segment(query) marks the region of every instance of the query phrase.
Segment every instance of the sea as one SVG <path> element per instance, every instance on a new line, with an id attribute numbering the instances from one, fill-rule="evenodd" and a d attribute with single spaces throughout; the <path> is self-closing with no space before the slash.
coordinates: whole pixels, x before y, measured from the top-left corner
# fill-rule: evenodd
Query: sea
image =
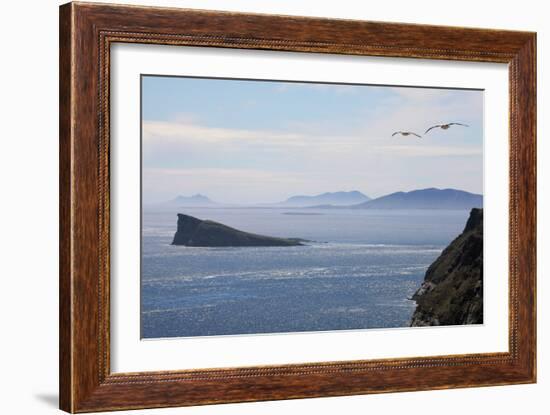
<path id="1" fill-rule="evenodd" d="M 469 210 L 394 210 L 247 208 L 208 208 L 144 209 L 142 215 L 141 300 L 141 335 L 142 339 L 177 337 L 212 336 L 408 327 L 416 304 L 410 298 L 420 285 L 429 266 L 463 229 L 469 214 Z M 212 248 L 177 246 L 170 245 L 176 229 L 177 213 L 213 220 L 244 231 L 271 236 L 301 238 L 311 241 L 302 246 L 286 247 L 246 247 Z"/>

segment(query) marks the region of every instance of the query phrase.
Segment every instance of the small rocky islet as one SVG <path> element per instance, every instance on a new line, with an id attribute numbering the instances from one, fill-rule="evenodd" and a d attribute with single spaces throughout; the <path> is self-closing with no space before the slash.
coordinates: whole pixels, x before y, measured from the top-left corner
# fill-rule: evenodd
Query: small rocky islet
<path id="1" fill-rule="evenodd" d="M 178 213 L 177 230 L 172 241 L 172 245 L 180 245 L 192 247 L 276 247 L 303 246 L 306 241 L 298 238 L 284 238 L 274 237 L 250 233 L 236 229 L 214 221 L 208 220 L 202 220 L 192 216 Z"/>

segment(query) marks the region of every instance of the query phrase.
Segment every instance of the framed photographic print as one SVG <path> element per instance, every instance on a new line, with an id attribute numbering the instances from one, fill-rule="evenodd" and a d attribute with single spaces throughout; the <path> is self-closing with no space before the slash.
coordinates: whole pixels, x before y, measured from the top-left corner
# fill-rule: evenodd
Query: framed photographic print
<path id="1" fill-rule="evenodd" d="M 60 407 L 68 413 L 526 383 L 536 381 L 535 266 L 536 254 L 536 37 L 534 33 L 388 23 L 97 4 L 69 3 L 60 7 Z"/>

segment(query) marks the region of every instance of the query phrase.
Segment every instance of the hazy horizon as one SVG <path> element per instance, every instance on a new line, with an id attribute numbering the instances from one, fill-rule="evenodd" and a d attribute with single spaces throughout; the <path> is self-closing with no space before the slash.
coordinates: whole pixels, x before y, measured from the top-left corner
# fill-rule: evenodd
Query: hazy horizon
<path id="1" fill-rule="evenodd" d="M 451 188 L 483 195 L 483 91 L 359 85 L 311 84 L 307 83 L 144 76 L 142 82 L 143 178 L 143 200 L 146 204 L 167 201 L 179 196 L 204 195 L 216 202 L 231 204 L 255 204 L 279 202 L 296 195 L 317 195 L 322 193 L 355 190 L 373 198 L 396 192 L 430 188 Z M 447 130 L 435 129 L 420 139 L 413 136 L 390 136 L 395 131 L 413 131 L 421 135 L 430 125 L 461 121 L 471 127 L 454 126 Z"/>
<path id="2" fill-rule="evenodd" d="M 343 190 L 336 190 L 313 194 L 295 194 L 289 195 L 283 199 L 266 202 L 253 202 L 255 201 L 244 203 L 228 202 L 212 197 L 204 192 L 200 192 L 193 194 L 177 194 L 168 199 L 151 202 L 146 202 L 146 204 L 151 204 L 151 205 L 165 202 L 169 202 L 180 197 L 189 198 L 200 196 L 208 198 L 210 201 L 215 202 L 221 205 L 228 205 L 232 204 L 249 205 L 276 204 L 287 200 L 293 197 L 299 196 L 314 197 L 329 193 L 347 193 L 357 191 L 368 197 L 372 200 L 395 193 L 402 192 L 406 193 L 419 190 L 426 190 L 431 188 L 425 188 L 423 189 L 416 189 L 398 190 L 394 192 L 386 193 L 379 195 L 371 196 L 370 194 L 357 189 Z M 439 190 L 444 190 L 448 189 L 460 191 L 466 191 L 462 189 L 450 188 L 436 188 Z M 474 194 L 483 196 L 483 192 L 478 193 L 474 192 L 467 192 Z"/>

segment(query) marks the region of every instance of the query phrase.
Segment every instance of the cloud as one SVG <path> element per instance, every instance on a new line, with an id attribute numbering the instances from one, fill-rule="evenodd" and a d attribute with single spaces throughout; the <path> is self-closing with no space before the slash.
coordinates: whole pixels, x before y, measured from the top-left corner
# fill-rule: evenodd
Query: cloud
<path id="1" fill-rule="evenodd" d="M 420 102 L 424 103 L 437 101 L 441 101 L 452 95 L 453 91 L 449 90 L 432 88 L 406 87 L 389 87 L 389 91 L 408 101 Z"/>
<path id="2" fill-rule="evenodd" d="M 144 146 L 148 152 L 171 154 L 178 152 L 185 154 L 198 151 L 205 152 L 219 151 L 223 149 L 232 153 L 258 151 L 263 153 L 284 151 L 288 152 L 299 151 L 310 154 L 316 153 L 323 154 L 331 153 L 340 154 L 353 153 L 359 150 L 380 154 L 389 154 L 403 157 L 481 154 L 481 146 L 463 146 L 456 142 L 434 145 L 435 140 L 428 137 L 421 140 L 414 138 L 391 137 L 392 132 L 401 128 L 417 131 L 421 134 L 428 123 L 418 121 L 418 112 L 422 112 L 423 108 L 417 108 L 414 115 L 405 109 L 394 111 L 391 118 L 401 119 L 400 123 L 378 120 L 352 135 L 324 134 L 314 131 L 309 131 L 306 125 L 301 126 L 302 132 L 284 132 L 265 130 L 251 130 L 210 127 L 186 122 L 147 121 L 143 123 Z M 447 137 L 455 132 L 448 130 Z M 433 115 L 435 111 L 428 111 Z M 408 144 L 399 143 L 404 141 Z"/>
<path id="3" fill-rule="evenodd" d="M 316 122 L 304 121 L 263 129 L 222 127 L 208 124 L 205 120 L 183 114 L 169 121 L 143 120 L 144 196 L 150 199 L 170 198 L 177 194 L 205 193 L 218 200 L 230 202 L 245 201 L 249 202 L 276 201 L 297 193 L 316 193 L 346 189 L 363 191 L 368 194 L 375 195 L 418 187 L 455 187 L 477 192 L 482 190 L 482 170 L 483 98 L 481 93 L 392 87 L 393 94 L 387 94 L 374 105 L 364 109 L 364 117 L 358 116 L 351 127 L 340 119 L 321 119 Z M 433 131 L 419 139 L 391 135 L 393 131 L 404 130 L 415 131 L 422 135 L 429 126 L 440 122 L 467 122 L 471 127 L 453 127 L 446 131 Z"/>
<path id="4" fill-rule="evenodd" d="M 405 99 L 398 97 L 389 98 L 380 103 L 371 114 L 371 121 L 363 127 L 363 134 L 373 138 L 372 144 L 376 147 L 376 152 L 380 154 L 386 154 L 404 159 L 424 158 L 427 163 L 426 158 L 472 156 L 479 156 L 478 162 L 482 164 L 483 140 L 483 102 L 482 95 L 478 93 L 468 93 L 462 94 L 460 99 L 453 98 L 453 92 L 443 91 L 438 95 L 432 90 L 397 88 L 400 93 L 415 95 L 414 99 Z M 471 127 L 452 127 L 447 131 L 435 130 L 425 135 L 425 131 L 432 125 L 447 122 L 465 122 Z M 391 137 L 394 131 L 411 131 L 423 136 L 419 139 L 413 136 L 404 137 L 399 135 Z"/>
<path id="5" fill-rule="evenodd" d="M 441 146 L 394 145 L 378 148 L 379 152 L 386 154 L 391 153 L 396 156 L 409 157 L 440 157 L 449 156 L 453 157 L 476 156 L 482 156 L 483 152 L 481 147 L 461 147 L 457 148 Z"/>
<path id="6" fill-rule="evenodd" d="M 290 133 L 283 134 L 264 131 L 259 131 L 236 129 L 209 127 L 182 120 L 172 122 L 162 121 L 143 121 L 143 137 L 146 142 L 161 141 L 181 142 L 183 140 L 197 140 L 216 143 L 223 141 L 232 140 L 248 141 L 255 140 L 283 140 L 287 142 L 299 138 L 299 135 Z"/>

